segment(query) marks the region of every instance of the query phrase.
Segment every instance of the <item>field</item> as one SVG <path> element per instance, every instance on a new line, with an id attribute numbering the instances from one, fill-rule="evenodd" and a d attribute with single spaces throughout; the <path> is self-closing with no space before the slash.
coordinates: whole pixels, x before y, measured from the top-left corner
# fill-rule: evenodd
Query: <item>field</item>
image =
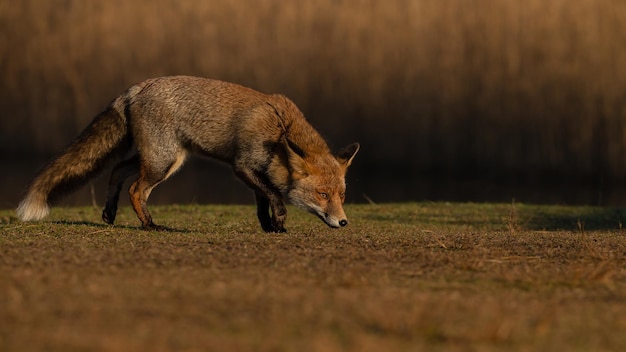
<path id="1" fill-rule="evenodd" d="M 100 224 L 98 208 L 55 208 L 47 221 L 29 224 L 18 223 L 11 210 L 0 211 L 0 351 L 131 351 L 198 350 L 357 351 L 422 350 L 434 351 L 503 350 L 614 351 L 626 349 L 626 239 L 621 227 L 626 211 L 611 208 L 485 204 L 410 203 L 346 206 L 352 225 L 340 230 L 329 229 L 313 217 L 291 208 L 287 234 L 262 234 L 249 206 L 154 206 L 154 220 L 175 230 L 155 234 L 139 230 L 132 210 L 123 207 L 115 228 Z"/>
<path id="2" fill-rule="evenodd" d="M 337 147 L 358 140 L 364 147 L 354 171 L 377 181 L 371 170 L 389 170 L 391 175 L 404 174 L 410 178 L 432 172 L 434 178 L 477 175 L 498 180 L 527 181 L 584 182 L 600 187 L 612 180 L 621 185 L 626 177 L 626 64 L 626 2 L 622 0 L 537 0 L 515 1 L 487 0 L 404 0 L 384 1 L 362 0 L 319 0 L 314 2 L 270 0 L 105 1 L 68 0 L 63 2 L 32 0 L 0 1 L 0 154 L 21 161 L 24 156 L 45 158 L 65 147 L 103 107 L 132 84 L 154 76 L 188 74 L 217 78 L 243 84 L 265 92 L 281 92 L 292 98 L 318 129 Z"/>

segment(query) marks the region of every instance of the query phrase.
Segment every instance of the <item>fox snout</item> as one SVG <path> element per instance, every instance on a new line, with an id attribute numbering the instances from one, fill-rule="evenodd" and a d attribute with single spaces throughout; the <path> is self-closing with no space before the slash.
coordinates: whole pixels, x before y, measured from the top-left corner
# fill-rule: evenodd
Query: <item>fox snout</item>
<path id="1" fill-rule="evenodd" d="M 336 228 L 344 227 L 348 225 L 348 221 L 346 218 L 340 219 L 338 219 L 334 217 L 327 213 L 324 213 L 323 216 L 320 216 L 322 219 L 329 227 Z"/>

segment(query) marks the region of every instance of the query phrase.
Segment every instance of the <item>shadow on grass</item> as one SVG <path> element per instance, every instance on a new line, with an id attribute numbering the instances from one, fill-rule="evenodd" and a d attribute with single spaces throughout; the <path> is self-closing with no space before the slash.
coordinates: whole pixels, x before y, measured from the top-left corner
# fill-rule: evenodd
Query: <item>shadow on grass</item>
<path id="1" fill-rule="evenodd" d="M 172 228 L 160 226 L 158 230 L 146 230 L 139 226 L 117 225 L 112 225 L 87 221 L 56 221 L 53 223 L 61 225 L 80 226 L 88 226 L 103 229 L 120 229 L 142 231 L 148 233 L 152 232 L 153 233 L 165 232 L 168 233 L 188 233 L 192 231 L 185 229 Z"/>
<path id="2" fill-rule="evenodd" d="M 621 230 L 626 220 L 626 209 L 614 208 L 586 207 L 537 207 L 539 208 L 520 211 L 520 224 L 524 228 L 531 230 L 546 230 L 550 231 L 563 230 L 571 230 L 575 231 L 588 230 Z"/>
<path id="3" fill-rule="evenodd" d="M 619 231 L 626 222 L 626 209 L 618 208 L 582 206 L 539 205 L 517 204 L 480 204 L 462 203 L 458 204 L 434 203 L 432 204 L 393 204 L 382 206 L 364 207 L 358 216 L 375 222 L 395 223 L 419 226 L 468 226 L 485 229 L 499 230 L 513 228 L 530 230 L 565 231 L 596 230 Z"/>

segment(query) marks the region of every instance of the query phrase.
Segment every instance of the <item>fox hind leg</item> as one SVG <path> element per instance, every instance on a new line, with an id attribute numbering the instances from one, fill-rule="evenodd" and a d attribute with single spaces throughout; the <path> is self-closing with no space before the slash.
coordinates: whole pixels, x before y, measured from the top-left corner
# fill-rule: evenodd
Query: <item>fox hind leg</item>
<path id="1" fill-rule="evenodd" d="M 144 160 L 140 161 L 139 173 L 139 177 L 130 187 L 129 192 L 131 204 L 138 217 L 142 224 L 142 227 L 147 230 L 166 230 L 166 228 L 155 224 L 147 208 L 147 201 L 152 190 L 159 184 L 165 180 L 180 168 L 186 159 L 186 154 L 182 151 L 169 163 L 164 163 L 163 160 L 153 163 L 149 163 Z M 162 165 L 166 165 L 164 168 Z"/>
<path id="2" fill-rule="evenodd" d="M 108 187 L 106 204 L 102 214 L 102 218 L 106 223 L 110 224 L 114 223 L 118 207 L 119 196 L 124 182 L 130 177 L 139 173 L 139 156 L 135 154 L 135 156 L 125 160 L 117 164 L 112 171 L 111 174 Z"/>
<path id="3" fill-rule="evenodd" d="M 154 223 L 150 214 L 147 208 L 147 200 L 152 190 L 161 180 L 155 181 L 151 181 L 140 175 L 138 179 L 130 186 L 129 191 L 131 204 L 138 217 L 142 224 L 142 227 L 147 230 L 159 230 L 158 226 Z"/>

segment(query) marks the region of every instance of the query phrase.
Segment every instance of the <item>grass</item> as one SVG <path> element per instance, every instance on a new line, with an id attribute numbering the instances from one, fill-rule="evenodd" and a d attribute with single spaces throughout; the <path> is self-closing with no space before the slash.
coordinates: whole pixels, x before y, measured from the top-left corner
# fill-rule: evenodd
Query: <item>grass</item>
<path id="1" fill-rule="evenodd" d="M 392 175 L 411 171 L 410 178 L 431 170 L 448 175 L 478 175 L 507 180 L 550 178 L 557 180 L 593 180 L 594 184 L 626 178 L 625 150 L 626 68 L 626 3 L 622 0 L 537 0 L 515 1 L 487 0 L 398 0 L 394 1 L 320 0 L 313 2 L 274 0 L 226 0 L 174 2 L 170 0 L 131 2 L 122 0 L 47 2 L 38 0 L 0 1 L 0 153 L 9 157 L 19 153 L 46 157 L 64 148 L 109 101 L 137 82 L 150 77 L 175 74 L 192 74 L 236 82 L 268 93 L 279 92 L 291 97 L 319 130 L 337 147 L 358 140 L 364 147 L 355 166 L 365 178 L 373 170 L 389 170 Z"/>
<path id="2" fill-rule="evenodd" d="M 130 208 L 122 208 L 117 226 L 100 225 L 98 208 L 55 208 L 48 221 L 24 224 L 15 220 L 10 210 L 0 212 L 0 351 L 10 351 L 262 350 L 297 351 L 462 350 L 623 350 L 626 346 L 626 270 L 626 239 L 621 227 L 626 211 L 609 208 L 491 204 L 410 203 L 375 205 L 347 205 L 351 226 L 340 230 L 328 229 L 314 217 L 291 208 L 287 234 L 265 234 L 260 231 L 251 206 L 154 206 L 153 217 L 162 224 L 179 230 L 158 233 L 142 232 Z"/>

